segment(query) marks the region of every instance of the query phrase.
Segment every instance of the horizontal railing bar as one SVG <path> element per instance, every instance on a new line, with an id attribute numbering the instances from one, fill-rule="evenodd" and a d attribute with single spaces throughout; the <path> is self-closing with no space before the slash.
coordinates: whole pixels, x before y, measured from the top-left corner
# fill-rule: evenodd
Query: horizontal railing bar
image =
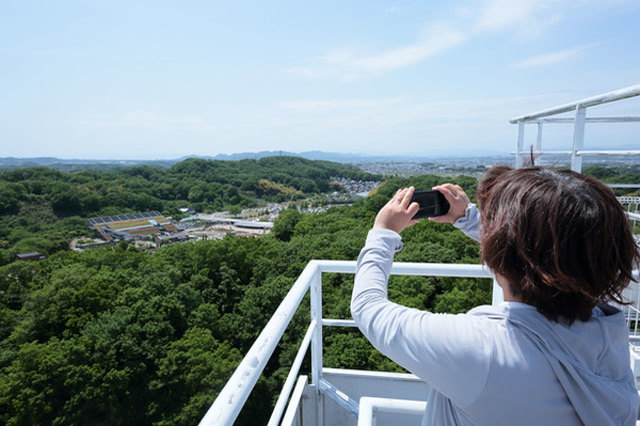
<path id="1" fill-rule="evenodd" d="M 640 197 L 634 196 L 620 196 L 615 198 L 622 204 L 640 204 Z"/>
<path id="2" fill-rule="evenodd" d="M 614 188 L 640 188 L 640 184 L 605 184 L 608 186 Z"/>
<path id="3" fill-rule="evenodd" d="M 359 401 L 359 407 L 358 426 L 369 426 L 374 425 L 374 412 L 381 412 L 393 414 L 423 415 L 426 409 L 426 401 L 420 401 L 400 399 L 362 396 Z"/>
<path id="4" fill-rule="evenodd" d="M 350 413 L 357 417 L 358 415 L 359 407 L 358 403 L 346 394 L 338 389 L 338 388 L 322 377 L 319 382 L 319 388 L 322 393 L 335 401 L 339 405 L 346 409 Z"/>
<path id="5" fill-rule="evenodd" d="M 640 95 L 640 84 L 613 91 L 587 98 L 565 104 L 516 117 L 511 119 L 510 122 L 512 124 L 529 121 L 575 110 L 578 106 L 582 108 L 586 108 L 615 101 L 624 99 Z"/>
<path id="6" fill-rule="evenodd" d="M 362 410 L 362 404 L 367 399 L 374 411 L 378 411 L 395 414 L 414 414 L 419 415 L 423 414 L 426 408 L 426 401 L 425 401 L 424 401 L 378 397 L 361 397 L 359 402 Z"/>
<path id="7" fill-rule="evenodd" d="M 233 424 L 281 337 L 309 287 L 313 276 L 318 272 L 317 264 L 310 262 L 304 269 L 271 318 L 216 399 L 200 422 L 199 425 L 229 425 Z"/>
<path id="8" fill-rule="evenodd" d="M 317 324 L 315 320 L 312 320 L 302 341 L 299 349 L 293 362 L 292 366 L 286 379 L 271 416 L 268 423 L 268 426 L 274 426 L 278 425 L 286 407 L 287 401 L 292 390 L 309 345 L 311 340 L 312 335 L 316 328 Z"/>
<path id="9" fill-rule="evenodd" d="M 633 155 L 640 155 L 640 150 L 579 150 L 581 151 L 576 151 L 576 155 L 580 156 L 603 155 L 622 155 L 626 156 Z M 518 152 L 511 152 L 510 155 L 529 155 L 533 153 L 533 155 L 571 155 L 572 151 L 522 151 Z"/>
<path id="10" fill-rule="evenodd" d="M 533 155 L 571 155 L 573 151 L 550 150 L 546 150 L 548 151 L 535 151 L 531 152 L 531 151 L 510 152 L 511 155 L 531 155 L 533 152 Z"/>
<path id="11" fill-rule="evenodd" d="M 627 216 L 632 220 L 640 220 L 640 214 L 632 212 L 626 212 Z"/>
<path id="12" fill-rule="evenodd" d="M 354 320 L 336 319 L 323 319 L 322 321 L 322 325 L 325 326 L 348 327 L 357 327 L 357 326 Z"/>
<path id="13" fill-rule="evenodd" d="M 584 120 L 588 123 L 619 123 L 636 122 L 640 122 L 640 117 L 632 116 L 627 116 L 625 117 L 588 117 Z M 575 122 L 575 118 L 567 117 L 565 118 L 548 118 L 536 119 L 527 121 L 523 121 L 523 123 L 528 124 L 537 124 L 541 123 L 548 124 L 571 124 Z"/>
<path id="14" fill-rule="evenodd" d="M 580 150 L 575 154 L 584 156 L 587 155 L 640 155 L 640 150 Z"/>
<path id="15" fill-rule="evenodd" d="M 392 265 L 391 274 L 400 275 L 434 276 L 453 277 L 486 278 L 492 278 L 493 274 L 483 265 L 453 264 L 420 263 L 408 262 L 394 262 Z M 313 262 L 318 266 L 321 272 L 326 273 L 355 273 L 356 267 L 356 261 L 351 261 L 314 260 Z"/>

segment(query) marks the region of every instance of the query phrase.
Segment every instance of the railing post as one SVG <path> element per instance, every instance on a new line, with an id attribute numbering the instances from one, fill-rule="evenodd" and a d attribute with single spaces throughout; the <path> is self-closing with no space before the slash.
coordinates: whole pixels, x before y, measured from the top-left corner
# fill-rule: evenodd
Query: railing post
<path id="1" fill-rule="evenodd" d="M 501 304 L 504 300 L 504 297 L 503 292 L 501 287 L 495 278 L 493 279 L 492 298 L 492 306 L 497 306 Z"/>
<path id="2" fill-rule="evenodd" d="M 584 148 L 584 136 L 586 117 L 586 108 L 578 105 L 576 109 L 576 114 L 574 132 L 573 145 L 571 157 L 571 170 L 580 174 L 582 166 L 582 157 L 576 153 Z"/>
<path id="3" fill-rule="evenodd" d="M 316 386 L 317 398 L 317 426 L 323 426 L 323 399 L 320 389 L 320 384 L 322 377 L 323 356 L 322 349 L 322 273 L 320 268 L 317 268 L 315 273 L 311 280 L 310 299 L 311 321 L 316 320 L 316 327 L 311 342 L 311 366 L 312 384 Z"/>
<path id="4" fill-rule="evenodd" d="M 523 164 L 523 158 L 521 153 L 523 151 L 525 123 L 519 120 L 518 125 L 518 130 L 516 150 L 516 161 L 515 168 L 521 168 Z"/>
<path id="5" fill-rule="evenodd" d="M 537 136 L 536 147 L 536 151 L 542 151 L 542 140 L 543 126 L 543 122 L 541 121 L 537 123 L 538 131 Z"/>

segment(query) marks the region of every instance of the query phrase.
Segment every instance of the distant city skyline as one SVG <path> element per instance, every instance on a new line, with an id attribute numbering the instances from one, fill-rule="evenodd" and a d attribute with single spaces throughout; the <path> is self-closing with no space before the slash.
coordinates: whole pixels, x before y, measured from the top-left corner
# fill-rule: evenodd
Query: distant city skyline
<path id="1" fill-rule="evenodd" d="M 258 151 L 318 151 L 380 156 L 398 155 L 445 156 L 505 155 L 513 150 L 517 129 L 507 121 L 514 116 L 640 83 L 640 1 L 550 0 L 496 0 L 432 2 L 407 1 L 297 2 L 160 3 L 151 1 L 63 2 L 9 2 L 0 15 L 0 157 L 55 157 L 65 159 L 174 159 L 189 155 L 207 156 Z M 640 149 L 637 124 L 587 125 L 585 147 Z M 545 146 L 552 148 L 570 148 L 572 129 L 569 124 L 545 128 Z M 640 115 L 640 102 L 637 98 L 588 111 L 598 115 Z M 535 128 L 528 127 L 527 144 L 535 140 Z"/>

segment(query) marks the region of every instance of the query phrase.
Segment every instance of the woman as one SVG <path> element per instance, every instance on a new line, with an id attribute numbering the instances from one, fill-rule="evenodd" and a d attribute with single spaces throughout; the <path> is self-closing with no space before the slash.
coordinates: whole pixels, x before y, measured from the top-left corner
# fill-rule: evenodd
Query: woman
<path id="1" fill-rule="evenodd" d="M 472 204 L 459 186 L 447 184 L 434 188 L 444 194 L 451 206 L 448 214 L 430 220 L 452 223 L 470 237 L 480 241 L 482 261 L 492 269 L 503 291 L 505 302 L 499 306 L 480 306 L 462 315 L 435 314 L 401 306 L 387 300 L 386 286 L 394 253 L 402 248 L 400 231 L 413 224 L 418 205 L 410 202 L 414 188 L 402 189 L 381 209 L 359 257 L 351 305 L 352 315 L 359 328 L 377 349 L 425 381 L 433 389 L 428 398 L 422 425 L 634 425 L 637 417 L 639 400 L 629 362 L 627 325 L 621 311 L 606 304 L 609 300 L 621 302 L 621 293 L 632 278 L 631 271 L 640 256 L 624 212 L 611 190 L 599 181 L 577 173 L 533 167 L 516 169 L 501 166 L 491 169 L 480 183 L 477 196 L 479 209 Z"/>

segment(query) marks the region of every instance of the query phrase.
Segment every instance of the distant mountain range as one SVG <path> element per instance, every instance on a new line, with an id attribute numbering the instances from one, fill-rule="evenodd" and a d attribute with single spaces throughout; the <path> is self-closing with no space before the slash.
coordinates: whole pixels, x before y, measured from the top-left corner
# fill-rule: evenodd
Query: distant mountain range
<path id="1" fill-rule="evenodd" d="M 293 156 L 305 158 L 311 160 L 321 160 L 345 163 L 404 162 L 415 162 L 440 161 L 451 159 L 505 158 L 511 158 L 506 154 L 468 153 L 457 155 L 453 154 L 446 157 L 440 155 L 434 156 L 415 154 L 389 155 L 374 155 L 351 153 L 345 153 L 327 152 L 314 150 L 301 152 L 279 151 L 246 152 L 229 154 L 220 154 L 213 156 L 201 156 L 195 155 L 182 157 L 177 161 L 181 161 L 187 158 L 197 158 L 230 161 L 235 161 L 245 159 L 257 159 L 274 156 Z"/>
<path id="2" fill-rule="evenodd" d="M 341 153 L 317 151 L 309 151 L 298 153 L 286 151 L 262 151 L 258 152 L 248 152 L 229 154 L 220 154 L 213 156 L 190 155 L 168 160 L 109 160 L 81 159 L 62 159 L 54 157 L 34 157 L 30 158 L 0 157 L 0 168 L 7 168 L 66 166 L 70 167 L 74 166 L 89 165 L 108 168 L 119 167 L 128 167 L 138 165 L 151 165 L 165 167 L 169 167 L 174 164 L 189 158 L 230 161 L 235 161 L 245 159 L 259 159 L 274 156 L 295 156 L 313 160 L 321 160 L 345 163 L 364 162 L 421 162 L 437 160 L 441 161 L 445 158 L 411 155 L 372 155 Z M 482 156 L 465 155 L 450 158 L 469 158 L 490 157 L 486 155 Z"/>
<path id="3" fill-rule="evenodd" d="M 249 152 L 229 154 L 219 154 L 213 157 L 197 157 L 219 160 L 259 159 L 265 157 L 284 155 L 289 156 L 296 156 L 312 160 L 321 160 L 346 163 L 361 162 L 380 162 L 384 161 L 407 162 L 417 162 L 432 161 L 436 159 L 441 160 L 442 156 L 431 157 L 424 155 L 409 154 L 403 155 L 373 155 L 316 151 L 308 151 L 297 153 L 285 151 L 262 151 L 253 153 Z M 476 155 L 468 154 L 466 155 L 457 156 L 454 158 L 470 158 L 487 157 L 490 155 Z"/>
<path id="4" fill-rule="evenodd" d="M 70 171 L 89 168 L 112 169 L 142 165 L 147 165 L 166 168 L 186 159 L 194 158 L 214 160 L 235 161 L 245 159 L 258 159 L 274 156 L 295 156 L 313 160 L 321 160 L 345 163 L 367 163 L 390 162 L 416 163 L 431 162 L 444 163 L 455 160 L 459 161 L 470 160 L 491 160 L 495 163 L 512 161 L 513 156 L 497 153 L 493 155 L 486 153 L 463 153 L 459 155 L 453 154 L 447 157 L 439 156 L 415 155 L 373 155 L 346 153 L 326 152 L 314 150 L 297 153 L 286 151 L 270 151 L 248 152 L 229 154 L 220 154 L 213 156 L 190 155 L 168 160 L 106 160 L 84 159 L 62 159 L 54 157 L 40 157 L 24 158 L 8 157 L 0 158 L 0 170 L 30 167 L 47 167 L 65 171 Z M 589 162 L 605 161 L 609 156 L 600 159 L 599 157 L 588 157 Z M 638 148 L 625 146 L 613 148 L 614 149 L 636 149 Z M 627 159 L 635 164 L 639 158 Z M 592 147 L 591 149 L 612 149 Z"/>

